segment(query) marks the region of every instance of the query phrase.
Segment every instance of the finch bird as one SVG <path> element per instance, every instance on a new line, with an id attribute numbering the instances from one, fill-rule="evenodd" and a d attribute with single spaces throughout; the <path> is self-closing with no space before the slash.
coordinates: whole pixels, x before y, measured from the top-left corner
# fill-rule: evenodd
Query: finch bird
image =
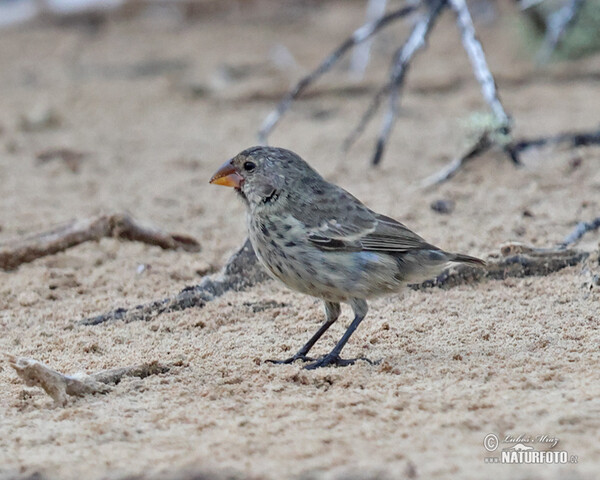
<path id="1" fill-rule="evenodd" d="M 234 188 L 243 199 L 247 207 L 247 226 L 250 241 L 259 260 L 269 273 L 290 288 L 323 300 L 325 309 L 326 321 L 305 345 L 292 357 L 274 363 L 311 362 L 304 368 L 311 369 L 332 365 L 343 366 L 354 363 L 356 359 L 341 359 L 340 354 L 350 337 L 365 317 L 368 310 L 367 299 L 395 292 L 408 284 L 420 283 L 436 276 L 452 261 L 483 266 L 485 262 L 475 257 L 447 252 L 429 243 L 396 220 L 371 210 L 345 190 L 327 181 L 294 152 L 281 148 L 259 146 L 246 149 L 220 167 L 209 182 Z M 340 302 L 348 303 L 353 310 L 354 320 L 330 353 L 318 359 L 306 357 L 311 348 L 337 319 L 340 313 Z"/>

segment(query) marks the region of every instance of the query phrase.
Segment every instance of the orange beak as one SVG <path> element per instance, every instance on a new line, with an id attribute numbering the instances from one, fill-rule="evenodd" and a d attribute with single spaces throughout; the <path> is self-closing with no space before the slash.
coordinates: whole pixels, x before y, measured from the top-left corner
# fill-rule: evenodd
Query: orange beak
<path id="1" fill-rule="evenodd" d="M 237 188 L 240 189 L 243 182 L 243 178 L 237 171 L 233 165 L 231 159 L 222 165 L 219 169 L 212 177 L 209 183 L 219 185 Z"/>

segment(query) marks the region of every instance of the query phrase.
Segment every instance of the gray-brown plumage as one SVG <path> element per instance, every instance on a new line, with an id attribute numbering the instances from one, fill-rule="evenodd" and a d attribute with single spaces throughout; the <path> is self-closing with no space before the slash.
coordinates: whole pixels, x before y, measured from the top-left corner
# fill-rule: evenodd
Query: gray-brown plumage
<path id="1" fill-rule="evenodd" d="M 249 237 L 257 256 L 269 273 L 292 289 L 320 298 L 324 301 L 327 320 L 311 339 L 292 357 L 277 363 L 290 363 L 296 360 L 313 360 L 306 356 L 314 344 L 339 316 L 341 302 L 350 303 L 356 317 L 342 338 L 330 353 L 308 365 L 308 369 L 331 365 L 347 365 L 355 361 L 341 359 L 339 355 L 345 344 L 367 313 L 367 299 L 397 291 L 407 284 L 418 283 L 436 276 L 451 262 L 461 262 L 484 266 L 484 261 L 470 256 L 446 252 L 432 245 L 400 223 L 386 216 L 374 212 L 345 190 L 326 181 L 295 153 L 285 149 L 269 147 L 254 147 L 245 150 L 224 165 L 211 179 L 211 183 L 234 187 L 246 202 Z"/>

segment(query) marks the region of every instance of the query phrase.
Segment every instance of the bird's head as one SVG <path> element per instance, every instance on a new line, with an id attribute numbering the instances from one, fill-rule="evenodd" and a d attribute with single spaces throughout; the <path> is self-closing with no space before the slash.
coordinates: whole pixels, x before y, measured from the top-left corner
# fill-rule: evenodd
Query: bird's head
<path id="1" fill-rule="evenodd" d="M 296 154 L 286 149 L 271 147 L 252 147 L 243 151 L 230 160 L 224 163 L 211 179 L 210 183 L 234 188 L 244 197 L 251 209 L 260 205 L 271 204 L 277 201 L 282 193 L 288 192 L 292 183 L 307 178 L 321 178 L 309 165 Z"/>

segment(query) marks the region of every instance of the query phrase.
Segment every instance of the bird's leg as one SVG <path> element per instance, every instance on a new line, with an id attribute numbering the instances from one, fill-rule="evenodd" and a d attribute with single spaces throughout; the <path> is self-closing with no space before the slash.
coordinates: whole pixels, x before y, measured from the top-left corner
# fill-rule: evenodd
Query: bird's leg
<path id="1" fill-rule="evenodd" d="M 354 319 L 340 340 L 332 350 L 331 352 L 312 363 L 304 367 L 304 368 L 309 370 L 332 365 L 341 366 L 345 366 L 353 364 L 359 359 L 368 361 L 370 363 L 374 363 L 365 358 L 343 359 L 339 356 L 342 350 L 349 339 L 366 315 L 368 310 L 368 306 L 366 301 L 361 299 L 354 299 L 351 304 L 355 315 Z"/>
<path id="2" fill-rule="evenodd" d="M 314 359 L 306 356 L 313 346 L 337 319 L 339 317 L 341 309 L 339 303 L 328 302 L 324 302 L 326 317 L 326 321 L 301 349 L 293 356 L 284 360 L 267 360 L 268 362 L 278 364 L 290 364 L 297 360 L 308 361 L 313 361 Z"/>

